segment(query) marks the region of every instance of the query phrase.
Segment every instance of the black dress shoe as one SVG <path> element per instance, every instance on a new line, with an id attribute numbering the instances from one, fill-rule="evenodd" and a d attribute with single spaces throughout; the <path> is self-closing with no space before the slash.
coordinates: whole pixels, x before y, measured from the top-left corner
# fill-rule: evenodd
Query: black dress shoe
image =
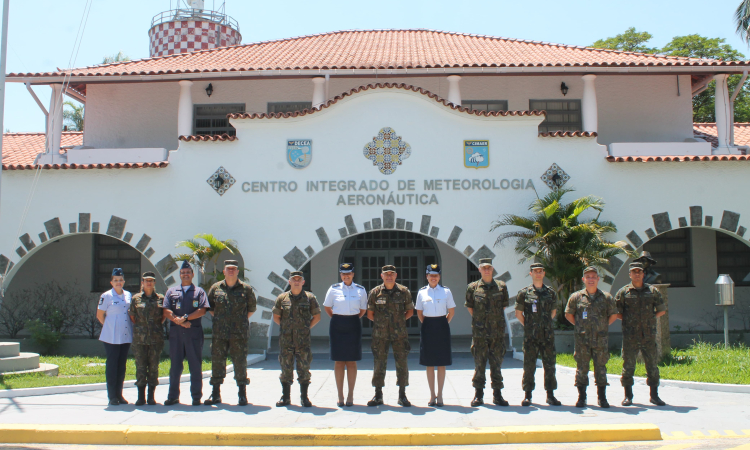
<path id="1" fill-rule="evenodd" d="M 179 399 L 170 399 L 168 398 L 164 403 L 165 406 L 169 406 L 177 404 L 180 404 Z"/>
<path id="2" fill-rule="evenodd" d="M 428 406 L 433 407 L 437 406 L 437 401 L 438 400 L 435 399 L 431 400 L 428 404 Z"/>
<path id="3" fill-rule="evenodd" d="M 117 399 L 119 400 L 119 404 L 129 404 L 129 403 L 122 395 Z"/>
<path id="4" fill-rule="evenodd" d="M 193 399 L 192 404 L 192 406 L 202 406 L 203 404 L 203 403 L 200 398 L 196 398 L 198 399 Z"/>
<path id="5" fill-rule="evenodd" d="M 108 405 L 111 406 L 116 406 L 120 405 L 119 399 L 113 398 L 114 399 L 109 399 Z"/>

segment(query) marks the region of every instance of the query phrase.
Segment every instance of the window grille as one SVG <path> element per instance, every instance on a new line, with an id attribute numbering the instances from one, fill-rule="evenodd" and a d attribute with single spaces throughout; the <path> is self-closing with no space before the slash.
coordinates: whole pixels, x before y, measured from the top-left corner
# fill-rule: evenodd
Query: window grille
<path id="1" fill-rule="evenodd" d="M 140 291 L 141 269 L 141 253 L 129 245 L 112 237 L 101 235 L 94 235 L 94 270 L 92 288 L 92 292 L 104 292 L 112 288 L 110 283 L 112 272 L 114 268 L 122 268 L 124 272 L 125 284 L 124 289 L 136 294 Z"/>
<path id="2" fill-rule="evenodd" d="M 508 111 L 508 100 L 462 100 L 461 106 L 471 109 L 475 111 Z"/>
<path id="3" fill-rule="evenodd" d="M 267 105 L 267 113 L 289 113 L 297 111 L 301 111 L 305 109 L 312 109 L 312 102 L 268 102 Z"/>
<path id="4" fill-rule="evenodd" d="M 194 120 L 193 135 L 207 135 L 209 136 L 226 134 L 232 136 L 236 136 L 236 129 L 229 123 L 228 114 L 245 112 L 245 104 L 199 104 L 194 106 Z"/>
<path id="5" fill-rule="evenodd" d="M 529 100 L 530 110 L 544 110 L 546 113 L 546 119 L 539 125 L 538 130 L 541 133 L 545 132 L 568 131 L 581 131 L 582 127 L 581 104 L 581 100 Z"/>
<path id="6" fill-rule="evenodd" d="M 729 274 L 736 286 L 750 286 L 750 280 L 745 281 L 745 279 L 750 273 L 750 248 L 741 241 L 733 237 L 720 232 L 716 232 L 717 270 L 718 274 Z"/>
<path id="7" fill-rule="evenodd" d="M 656 272 L 662 274 L 662 283 L 668 283 L 673 287 L 693 287 L 692 251 L 691 246 L 691 234 L 690 229 L 676 229 L 659 236 L 643 245 L 643 249 L 651 253 L 652 257 L 657 261 L 657 265 L 652 267 Z"/>

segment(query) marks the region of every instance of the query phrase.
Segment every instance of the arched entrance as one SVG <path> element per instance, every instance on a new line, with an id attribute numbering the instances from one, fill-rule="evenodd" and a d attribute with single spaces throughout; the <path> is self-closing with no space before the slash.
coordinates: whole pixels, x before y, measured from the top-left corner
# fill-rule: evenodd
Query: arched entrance
<path id="1" fill-rule="evenodd" d="M 426 265 L 441 262 L 440 254 L 433 239 L 423 235 L 411 232 L 398 230 L 383 230 L 360 234 L 347 239 L 339 256 L 339 263 L 347 262 L 355 264 L 355 282 L 364 286 L 368 291 L 383 282 L 380 276 L 382 266 L 389 264 L 396 266 L 398 275 L 397 282 L 409 288 L 415 300 L 419 289 L 426 284 L 425 269 Z M 419 321 L 415 315 L 406 322 L 410 334 L 419 334 Z M 363 318 L 363 333 L 370 334 L 372 322 Z"/>

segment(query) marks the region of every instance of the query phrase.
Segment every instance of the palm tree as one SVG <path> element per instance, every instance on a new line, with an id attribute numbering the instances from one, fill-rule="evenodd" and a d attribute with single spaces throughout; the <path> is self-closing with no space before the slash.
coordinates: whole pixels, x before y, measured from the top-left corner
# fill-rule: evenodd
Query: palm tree
<path id="1" fill-rule="evenodd" d="M 121 62 L 130 61 L 130 58 L 121 51 L 120 50 L 117 54 L 110 56 L 105 56 L 103 59 L 102 64 L 109 64 L 117 62 Z"/>
<path id="2" fill-rule="evenodd" d="M 744 41 L 750 44 L 750 0 L 742 0 L 735 12 L 736 32 Z"/>
<path id="3" fill-rule="evenodd" d="M 633 251 L 626 248 L 627 244 L 622 241 L 612 242 L 606 239 L 606 235 L 617 231 L 615 224 L 611 222 L 598 220 L 605 204 L 602 199 L 592 196 L 583 197 L 566 204 L 561 202 L 563 196 L 574 189 L 558 189 L 542 198 L 538 198 L 531 203 L 528 209 L 532 214 L 526 217 L 509 214 L 503 216 L 492 224 L 490 232 L 509 225 L 518 229 L 501 233 L 495 243 L 496 248 L 508 240 L 515 241 L 515 252 L 521 256 L 519 263 L 535 260 L 544 266 L 548 278 L 552 280 L 561 302 L 565 302 L 571 293 L 580 288 L 581 278 L 583 269 L 588 266 L 605 267 L 612 257 L 621 254 L 634 256 Z M 581 216 L 588 211 L 597 212 L 596 218 L 582 221 Z M 562 324 L 566 322 L 562 313 L 557 315 Z"/>
<path id="4" fill-rule="evenodd" d="M 77 105 L 71 101 L 65 101 L 63 105 L 72 108 L 70 109 L 63 109 L 63 116 L 64 122 L 67 126 L 69 131 L 83 131 L 84 125 L 84 105 Z"/>
<path id="5" fill-rule="evenodd" d="M 230 239 L 222 241 L 211 234 L 204 233 L 195 235 L 193 239 L 179 241 L 175 247 L 185 247 L 189 249 L 191 253 L 181 253 L 176 255 L 175 259 L 179 261 L 187 261 L 197 265 L 199 270 L 201 281 L 199 282 L 200 286 L 207 290 L 213 283 L 223 280 L 224 277 L 223 272 L 217 269 L 216 264 L 218 257 L 224 250 L 228 250 L 232 254 L 238 253 L 236 241 Z M 210 278 L 205 279 L 206 271 L 210 263 L 213 263 L 214 270 L 208 274 Z M 244 268 L 240 268 L 240 279 L 244 281 Z"/>

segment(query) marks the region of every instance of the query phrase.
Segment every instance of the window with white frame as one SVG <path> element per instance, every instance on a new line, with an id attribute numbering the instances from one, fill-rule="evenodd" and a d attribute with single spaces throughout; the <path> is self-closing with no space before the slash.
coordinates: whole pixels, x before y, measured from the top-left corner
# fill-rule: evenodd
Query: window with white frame
<path id="1" fill-rule="evenodd" d="M 562 131 L 582 131 L 581 101 L 579 100 L 529 100 L 529 109 L 539 111 L 544 110 L 546 113 L 546 119 L 539 125 L 538 130 L 540 133 L 544 133 Z"/>
<path id="2" fill-rule="evenodd" d="M 228 114 L 245 112 L 245 104 L 196 104 L 194 107 L 194 120 L 193 135 L 209 135 L 209 136 L 226 134 L 232 136 L 236 136 L 236 129 L 229 123 Z"/>

